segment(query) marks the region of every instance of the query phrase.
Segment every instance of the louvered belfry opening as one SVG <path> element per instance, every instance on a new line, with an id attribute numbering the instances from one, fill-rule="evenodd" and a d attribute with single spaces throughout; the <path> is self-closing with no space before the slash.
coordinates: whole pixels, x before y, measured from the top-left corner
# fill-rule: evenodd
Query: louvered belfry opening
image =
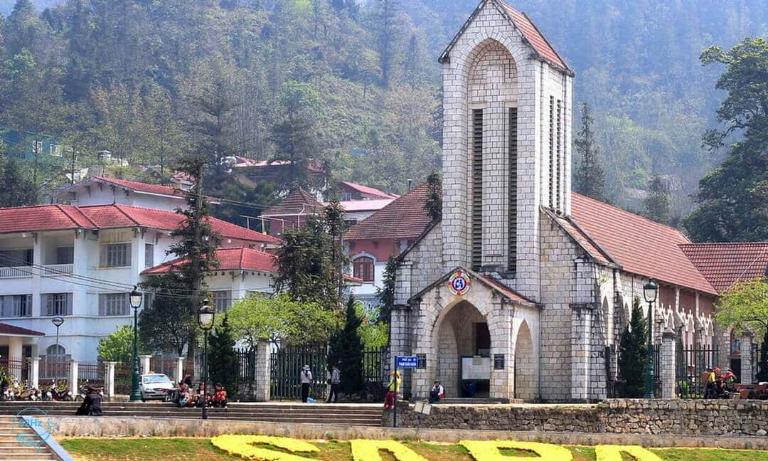
<path id="1" fill-rule="evenodd" d="M 563 206 L 562 207 L 561 183 L 563 179 L 562 170 L 563 166 L 562 161 L 562 116 L 562 100 L 557 100 L 557 126 L 556 135 L 557 139 L 556 144 L 557 161 L 556 180 L 557 187 L 556 188 L 556 212 L 562 212 Z"/>
<path id="2" fill-rule="evenodd" d="M 471 247 L 472 266 L 474 270 L 479 270 L 482 265 L 482 254 L 483 184 L 483 109 L 473 109 L 472 114 L 472 164 L 471 168 L 472 174 L 472 198 L 471 221 Z"/>
<path id="3" fill-rule="evenodd" d="M 551 95 L 549 103 L 549 173 L 548 177 L 549 181 L 549 207 L 554 209 L 554 193 L 555 189 L 554 184 L 555 181 L 554 174 L 555 167 L 554 150 L 554 98 Z"/>
<path id="4" fill-rule="evenodd" d="M 508 272 L 513 275 L 516 273 L 516 268 L 517 254 L 516 250 L 517 236 L 517 170 L 518 156 L 517 133 L 518 122 L 517 119 L 517 108 L 509 108 L 508 140 L 509 174 L 508 181 L 509 185 L 508 190 Z"/>

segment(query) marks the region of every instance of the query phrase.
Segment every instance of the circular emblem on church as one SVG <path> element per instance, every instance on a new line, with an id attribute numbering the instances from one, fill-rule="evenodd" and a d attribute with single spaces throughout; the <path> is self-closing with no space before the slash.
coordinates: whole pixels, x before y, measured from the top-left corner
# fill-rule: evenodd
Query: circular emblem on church
<path id="1" fill-rule="evenodd" d="M 469 290 L 471 286 L 471 280 L 468 274 L 462 271 L 456 271 L 450 277 L 448 282 L 449 290 L 456 295 L 462 296 L 466 294 Z"/>

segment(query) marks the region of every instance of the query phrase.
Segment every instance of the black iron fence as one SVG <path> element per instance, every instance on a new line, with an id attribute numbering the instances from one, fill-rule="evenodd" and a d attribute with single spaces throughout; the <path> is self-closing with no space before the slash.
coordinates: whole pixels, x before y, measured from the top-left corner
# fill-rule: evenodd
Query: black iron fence
<path id="1" fill-rule="evenodd" d="M 302 370 L 305 365 L 309 367 L 312 379 L 310 385 L 310 397 L 317 400 L 322 400 L 326 398 L 327 388 L 326 375 L 327 377 L 328 351 L 326 347 L 319 347 L 315 348 L 282 348 L 270 354 L 270 395 L 272 400 L 296 400 L 301 398 L 301 376 Z"/>
<path id="2" fill-rule="evenodd" d="M 707 376 L 707 369 L 717 367 L 719 363 L 719 351 L 717 347 L 710 347 L 703 346 L 694 348 L 682 348 L 676 351 L 676 387 L 677 394 L 680 398 L 689 399 L 697 399 L 704 398 Z"/>

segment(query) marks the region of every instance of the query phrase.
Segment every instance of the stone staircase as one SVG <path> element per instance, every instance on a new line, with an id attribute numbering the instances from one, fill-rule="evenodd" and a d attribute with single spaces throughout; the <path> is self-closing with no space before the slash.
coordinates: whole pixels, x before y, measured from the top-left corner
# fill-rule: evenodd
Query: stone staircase
<path id="1" fill-rule="evenodd" d="M 0 416 L 0 460 L 27 461 L 56 461 L 60 459 L 47 447 L 43 441 L 32 429 L 28 427 L 16 416 Z"/>
<path id="2" fill-rule="evenodd" d="M 382 404 L 307 404 L 285 403 L 230 403 L 226 409 L 212 408 L 208 410 L 209 419 L 219 419 L 292 423 L 309 423 L 350 426 L 382 426 Z M 198 408 L 179 408 L 171 403 L 149 402 L 144 403 L 116 402 L 104 402 L 103 407 L 103 416 L 128 417 L 146 417 L 199 419 L 202 411 Z M 2 402 L 0 406 L 0 415 L 15 415 L 20 409 L 33 407 L 51 416 L 74 416 L 79 403 L 69 402 Z"/>

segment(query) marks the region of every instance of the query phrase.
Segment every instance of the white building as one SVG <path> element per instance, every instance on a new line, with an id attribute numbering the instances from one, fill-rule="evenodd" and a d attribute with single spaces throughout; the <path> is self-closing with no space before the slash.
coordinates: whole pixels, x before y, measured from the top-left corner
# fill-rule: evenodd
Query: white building
<path id="1" fill-rule="evenodd" d="M 0 209 L 0 323 L 44 333 L 43 337 L 23 336 L 22 343 L 24 357 L 51 354 L 64 354 L 79 361 L 96 362 L 99 339 L 132 322 L 132 313 L 128 301 L 128 292 L 143 279 L 141 273 L 169 262 L 168 250 L 175 240 L 169 235 L 182 221 L 182 216 L 168 209 L 182 206 L 184 202 L 163 194 L 156 195 L 134 182 L 128 187 L 108 185 L 111 180 L 95 179 L 90 184 L 75 187 L 71 200 L 79 205 L 51 205 Z M 281 240 L 212 217 L 212 228 L 221 236 L 227 263 L 210 277 L 209 284 L 221 306 L 249 291 L 270 291 L 271 276 L 264 250 L 278 246 Z M 50 320 L 61 315 L 65 320 L 59 331 L 59 349 L 56 351 L 56 329 Z M 230 264 L 229 259 L 239 256 L 238 264 Z M 147 206 L 157 204 L 156 209 L 134 206 L 139 204 Z M 17 355 L 19 347 L 15 347 L 8 355 Z"/>

